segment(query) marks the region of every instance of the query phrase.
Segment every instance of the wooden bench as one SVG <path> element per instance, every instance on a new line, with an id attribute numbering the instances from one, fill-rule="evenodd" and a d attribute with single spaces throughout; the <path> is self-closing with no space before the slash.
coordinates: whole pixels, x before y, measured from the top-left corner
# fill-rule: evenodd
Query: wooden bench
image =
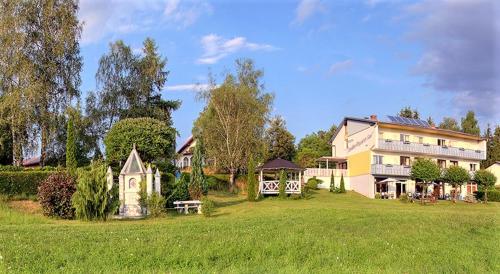
<path id="1" fill-rule="evenodd" d="M 201 214 L 201 201 L 197 200 L 192 200 L 188 201 L 174 201 L 175 209 L 180 213 L 184 212 L 185 214 L 189 214 L 189 209 L 196 209 L 197 214 Z"/>

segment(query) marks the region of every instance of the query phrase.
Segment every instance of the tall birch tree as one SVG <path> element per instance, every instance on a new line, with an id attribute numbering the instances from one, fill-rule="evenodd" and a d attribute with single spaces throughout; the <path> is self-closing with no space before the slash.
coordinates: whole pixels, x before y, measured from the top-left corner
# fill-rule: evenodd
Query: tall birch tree
<path id="1" fill-rule="evenodd" d="M 264 127 L 268 119 L 272 104 L 273 96 L 264 91 L 264 87 L 260 82 L 263 75 L 263 71 L 255 69 L 252 59 L 236 60 L 236 74 L 227 73 L 222 84 L 216 85 L 212 78 L 211 87 L 207 90 L 200 93 L 200 97 L 206 101 L 206 106 L 195 123 L 195 127 L 201 134 L 208 158 L 214 159 L 219 167 L 229 172 L 231 185 L 234 186 L 235 176 L 240 169 L 246 167 L 248 158 L 256 153 L 263 150 L 263 141 Z"/>

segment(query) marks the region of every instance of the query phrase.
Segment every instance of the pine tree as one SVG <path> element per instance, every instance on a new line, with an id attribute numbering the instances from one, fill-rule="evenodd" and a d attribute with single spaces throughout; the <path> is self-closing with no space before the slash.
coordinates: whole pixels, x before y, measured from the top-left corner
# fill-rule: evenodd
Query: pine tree
<path id="1" fill-rule="evenodd" d="M 247 197 L 248 201 L 255 201 L 256 199 L 256 187 L 255 168 L 255 164 L 252 156 L 249 161 L 247 179 Z"/>
<path id="2" fill-rule="evenodd" d="M 461 123 L 462 131 L 465 133 L 467 133 L 479 136 L 480 134 L 480 129 L 478 123 L 478 122 L 475 117 L 475 113 L 472 111 L 468 111 L 465 117 L 461 119 Z"/>
<path id="3" fill-rule="evenodd" d="M 207 195 L 208 189 L 207 182 L 203 170 L 203 145 L 200 137 L 196 142 L 196 147 L 195 145 L 192 161 L 192 167 L 191 174 L 190 178 L 189 191 L 191 198 L 196 200 L 200 199 L 202 195 Z"/>
<path id="4" fill-rule="evenodd" d="M 330 182 L 330 190 L 328 191 L 332 192 L 335 192 L 335 182 L 334 173 L 333 170 L 331 175 Z"/>
<path id="5" fill-rule="evenodd" d="M 280 174 L 279 185 L 279 196 L 281 199 L 285 199 L 286 197 L 286 190 L 287 176 L 284 170 L 282 170 Z"/>
<path id="6" fill-rule="evenodd" d="M 345 193 L 346 192 L 345 188 L 344 177 L 343 179 L 343 174 L 341 174 L 340 187 L 340 191 L 341 193 Z"/>
<path id="7" fill-rule="evenodd" d="M 68 171 L 72 176 L 76 176 L 77 162 L 77 157 L 76 159 L 77 150 L 75 138 L 75 133 L 73 123 L 73 118 L 70 116 L 68 120 L 67 127 L 66 153 L 66 167 Z"/>
<path id="8" fill-rule="evenodd" d="M 118 193 L 118 188 L 116 185 L 109 190 L 106 177 L 107 170 L 105 165 L 99 161 L 94 161 L 90 166 L 90 170 L 78 169 L 77 189 L 72 198 L 72 204 L 75 209 L 76 218 L 84 220 L 101 220 L 105 221 L 111 215 L 116 212 L 120 204 Z"/>

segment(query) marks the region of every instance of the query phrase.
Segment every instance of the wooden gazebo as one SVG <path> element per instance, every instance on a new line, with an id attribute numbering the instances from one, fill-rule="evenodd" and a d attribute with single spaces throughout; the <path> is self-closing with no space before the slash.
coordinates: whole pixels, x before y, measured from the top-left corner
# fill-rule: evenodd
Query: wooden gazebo
<path id="1" fill-rule="evenodd" d="M 285 190 L 287 194 L 301 194 L 302 174 L 304 169 L 292 162 L 282 159 L 278 158 L 278 159 L 271 160 L 265 163 L 261 166 L 256 169 L 259 171 L 259 193 L 264 194 L 279 194 L 279 182 L 280 174 L 283 169 L 287 175 L 287 182 Z"/>

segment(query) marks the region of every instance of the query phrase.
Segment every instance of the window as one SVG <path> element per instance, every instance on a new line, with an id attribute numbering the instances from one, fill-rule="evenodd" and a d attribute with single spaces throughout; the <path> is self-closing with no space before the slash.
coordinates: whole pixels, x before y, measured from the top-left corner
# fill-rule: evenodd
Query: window
<path id="1" fill-rule="evenodd" d="M 405 143 L 409 143 L 409 137 L 410 137 L 409 135 L 401 134 L 400 135 L 400 141 Z"/>
<path id="2" fill-rule="evenodd" d="M 470 171 L 476 171 L 476 164 L 470 164 Z"/>
<path id="3" fill-rule="evenodd" d="M 189 158 L 188 157 L 184 157 L 183 162 L 183 166 L 182 164 L 183 168 L 188 167 L 189 167 Z"/>
<path id="4" fill-rule="evenodd" d="M 438 158 L 437 163 L 440 169 L 441 168 L 446 168 L 446 160 L 443 160 L 439 159 Z"/>
<path id="5" fill-rule="evenodd" d="M 450 165 L 453 166 L 458 166 L 458 161 L 450 161 Z"/>
<path id="6" fill-rule="evenodd" d="M 379 155 L 373 155 L 373 163 L 376 164 L 383 164 L 383 156 Z"/>
<path id="7" fill-rule="evenodd" d="M 423 144 L 423 137 L 419 136 L 418 138 L 418 142 L 419 144 Z"/>
<path id="8" fill-rule="evenodd" d="M 444 139 L 437 139 L 437 142 L 438 146 L 446 147 L 446 140 Z"/>
<path id="9" fill-rule="evenodd" d="M 410 161 L 410 157 L 404 156 L 400 156 L 400 165 L 406 166 L 410 166 L 411 165 Z"/>

